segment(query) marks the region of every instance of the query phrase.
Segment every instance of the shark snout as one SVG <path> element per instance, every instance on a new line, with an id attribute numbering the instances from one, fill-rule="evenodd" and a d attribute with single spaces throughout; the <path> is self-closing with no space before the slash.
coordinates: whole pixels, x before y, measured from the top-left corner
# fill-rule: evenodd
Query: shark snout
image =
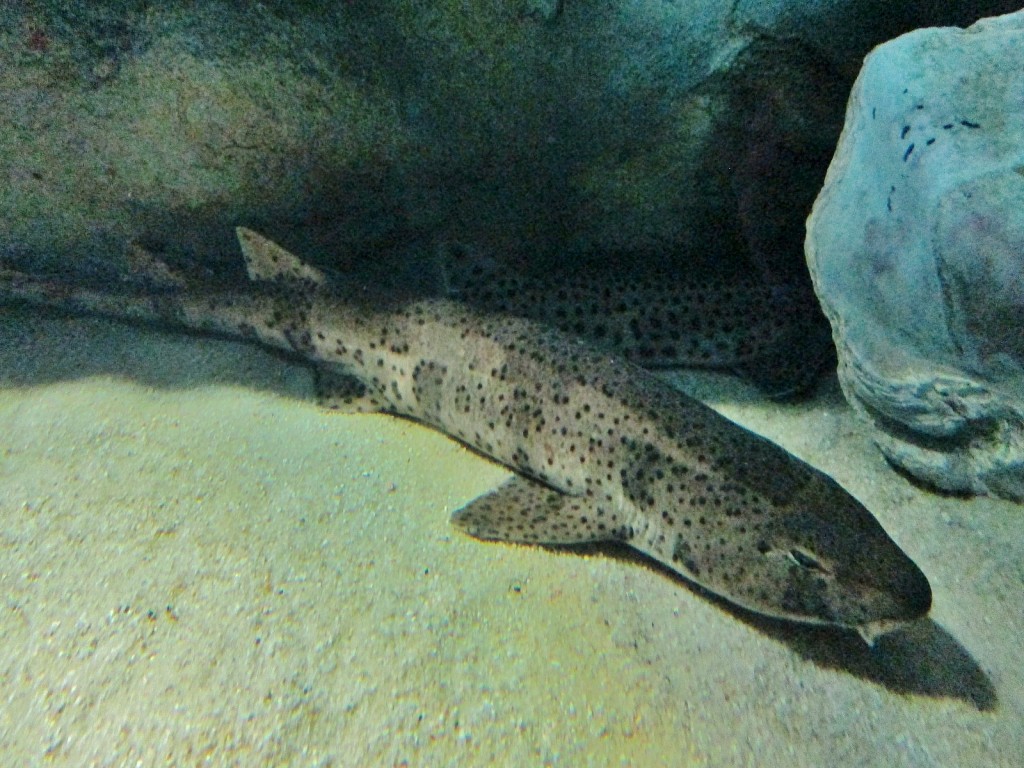
<path id="1" fill-rule="evenodd" d="M 932 591 L 928 579 L 919 567 L 892 541 L 888 540 L 884 547 L 885 551 L 856 561 L 859 567 L 848 583 L 851 590 L 862 592 L 867 619 L 908 622 L 924 617 L 930 610 L 932 602 Z"/>

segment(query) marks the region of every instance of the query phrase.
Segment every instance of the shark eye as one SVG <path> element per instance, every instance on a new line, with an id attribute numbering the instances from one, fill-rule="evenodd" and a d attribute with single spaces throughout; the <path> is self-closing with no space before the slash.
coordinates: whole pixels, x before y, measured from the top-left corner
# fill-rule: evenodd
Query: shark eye
<path id="1" fill-rule="evenodd" d="M 806 569 L 825 573 L 829 570 L 814 557 L 806 552 L 798 549 L 791 549 L 788 553 L 789 557 L 798 565 Z"/>

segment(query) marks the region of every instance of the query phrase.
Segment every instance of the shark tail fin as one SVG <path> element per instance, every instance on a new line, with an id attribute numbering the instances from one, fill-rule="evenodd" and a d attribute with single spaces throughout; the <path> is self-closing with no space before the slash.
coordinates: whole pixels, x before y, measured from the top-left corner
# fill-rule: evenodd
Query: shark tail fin
<path id="1" fill-rule="evenodd" d="M 320 286 L 324 281 L 324 272 L 308 264 L 282 247 L 252 230 L 242 227 L 237 227 L 236 232 L 245 261 L 249 278 L 254 281 L 274 281 L 278 280 L 310 282 Z"/>

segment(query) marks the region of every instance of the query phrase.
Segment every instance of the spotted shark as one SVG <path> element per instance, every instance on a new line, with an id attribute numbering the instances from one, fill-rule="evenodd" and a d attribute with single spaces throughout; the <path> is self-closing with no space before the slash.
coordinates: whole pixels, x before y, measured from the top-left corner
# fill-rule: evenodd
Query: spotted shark
<path id="1" fill-rule="evenodd" d="M 616 541 L 634 548 L 728 602 L 767 617 L 853 629 L 867 641 L 928 614 L 932 597 L 928 580 L 863 505 L 827 476 L 765 439 L 737 425 L 622 356 L 602 351 L 583 339 L 523 317 L 479 312 L 446 296 L 380 299 L 307 263 L 249 229 L 237 229 L 249 279 L 242 287 L 205 288 L 175 277 L 146 289 L 128 284 L 100 290 L 7 270 L 0 272 L 0 297 L 129 320 L 144 321 L 253 340 L 297 355 L 315 366 L 326 403 L 351 410 L 380 411 L 412 419 L 446 434 L 513 471 L 512 478 L 454 512 L 451 523 L 477 539 L 555 545 Z"/>
<path id="2" fill-rule="evenodd" d="M 660 271 L 607 275 L 599 271 L 575 271 L 569 274 L 530 276 L 501 267 L 497 259 L 477 248 L 448 241 L 437 248 L 436 265 L 445 294 L 483 313 L 512 314 L 583 337 L 593 346 L 648 368 L 699 368 L 729 371 L 752 383 L 773 400 L 793 399 L 813 387 L 825 368 L 835 360 L 831 331 L 811 288 L 740 275 L 733 278 L 670 275 Z"/>

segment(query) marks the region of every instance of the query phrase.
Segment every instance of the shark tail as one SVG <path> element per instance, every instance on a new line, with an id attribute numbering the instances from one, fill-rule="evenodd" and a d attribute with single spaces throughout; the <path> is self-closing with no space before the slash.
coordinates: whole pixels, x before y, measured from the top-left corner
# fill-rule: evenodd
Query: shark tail
<path id="1" fill-rule="evenodd" d="M 274 298 L 256 290 L 243 291 L 223 290 L 192 284 L 157 257 L 134 244 L 127 253 L 128 273 L 119 279 L 93 284 L 50 276 L 31 274 L 0 266 L 0 301 L 50 308 L 74 315 L 94 315 L 116 320 L 186 329 L 249 338 L 254 335 L 252 323 L 273 313 Z M 288 347 L 283 343 L 270 340 L 275 345 Z"/>
<path id="2" fill-rule="evenodd" d="M 118 284 L 110 287 L 93 288 L 54 278 L 32 275 L 9 269 L 0 269 L 0 297 L 7 302 L 22 303 L 53 308 L 77 314 L 96 314 L 114 318 L 153 322 L 171 320 L 177 312 L 169 312 L 167 301 L 157 294 L 148 294 L 126 289 Z"/>

